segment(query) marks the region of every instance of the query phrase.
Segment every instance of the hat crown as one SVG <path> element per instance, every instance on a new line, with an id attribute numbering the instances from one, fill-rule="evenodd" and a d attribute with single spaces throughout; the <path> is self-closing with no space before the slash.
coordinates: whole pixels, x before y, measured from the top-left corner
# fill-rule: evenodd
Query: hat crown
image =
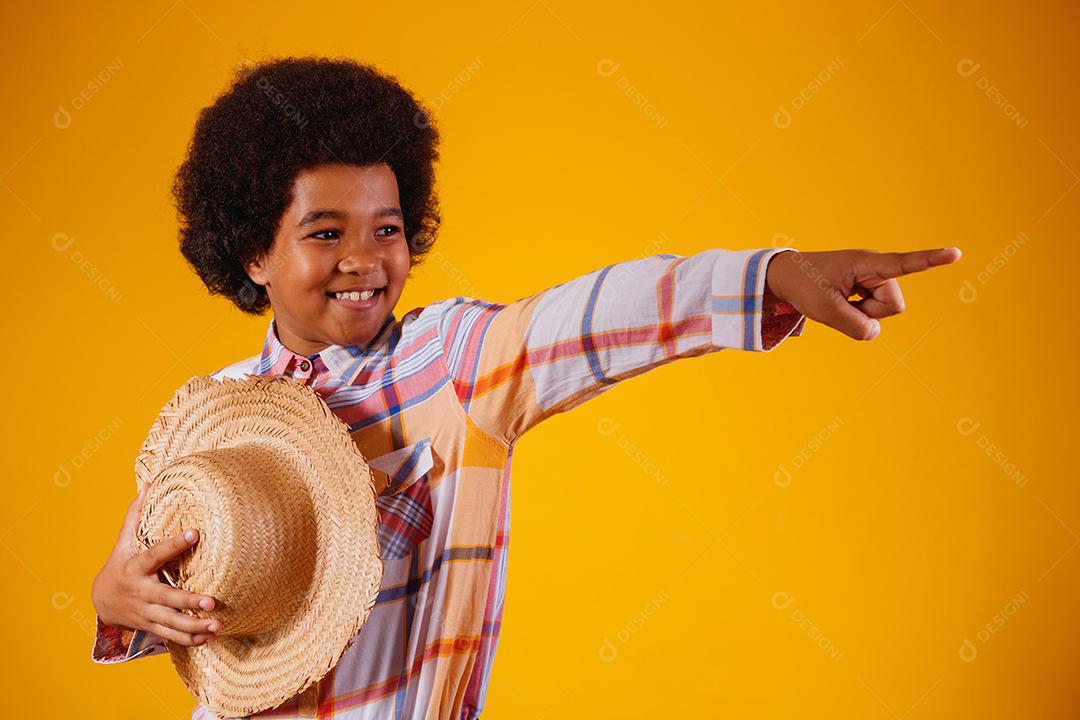
<path id="1" fill-rule="evenodd" d="M 269 442 L 246 442 L 235 446 L 216 448 L 183 456 L 166 465 L 148 485 L 137 539 L 147 547 L 194 527 L 201 533 L 196 547 L 163 566 L 162 573 L 171 585 L 214 597 L 217 603 L 213 613 L 199 613 L 221 619 L 223 627 L 220 636 L 255 636 L 278 627 L 300 610 L 313 577 L 317 554 L 315 505 L 309 487 L 300 479 L 303 472 L 283 449 L 273 447 Z"/>

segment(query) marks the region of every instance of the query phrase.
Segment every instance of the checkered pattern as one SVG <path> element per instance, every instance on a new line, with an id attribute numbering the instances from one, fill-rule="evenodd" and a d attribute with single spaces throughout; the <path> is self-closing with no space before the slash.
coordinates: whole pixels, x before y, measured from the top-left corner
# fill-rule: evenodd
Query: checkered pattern
<path id="1" fill-rule="evenodd" d="M 765 269 L 780 248 L 738 251 L 708 250 L 691 256 L 657 255 L 613 264 L 506 305 L 458 296 L 411 310 L 398 321 L 392 313 L 368 345 L 331 346 L 306 358 L 283 347 L 271 319 L 262 352 L 216 371 L 215 377 L 241 377 L 247 373 L 291 376 L 311 385 L 344 422 L 375 473 L 384 574 L 374 609 L 342 659 L 313 690 L 257 717 L 388 719 L 478 719 L 483 708 L 502 621 L 510 523 L 510 467 L 516 439 L 545 418 L 570 409 L 626 379 L 668 362 L 728 348 L 764 352 L 803 330 L 805 318 L 786 303 L 763 312 Z M 99 622 L 92 659 L 105 664 L 164 652 L 163 640 L 149 632 L 126 633 Z M 211 718 L 204 707 L 196 706 L 192 718 Z"/>
<path id="2" fill-rule="evenodd" d="M 434 515 L 431 500 L 430 488 L 426 478 L 422 478 L 406 491 L 390 497 L 379 497 L 377 503 L 381 517 L 378 537 L 383 558 L 402 558 L 407 556 L 417 544 L 430 536 Z"/>

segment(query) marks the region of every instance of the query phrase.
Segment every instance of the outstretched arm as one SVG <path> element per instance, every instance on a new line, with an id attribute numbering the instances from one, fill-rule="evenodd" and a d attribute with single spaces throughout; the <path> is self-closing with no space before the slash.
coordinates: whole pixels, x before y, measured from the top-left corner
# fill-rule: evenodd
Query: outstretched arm
<path id="1" fill-rule="evenodd" d="M 508 445 L 548 416 L 566 411 L 612 388 L 617 383 L 671 361 L 728 348 L 768 352 L 790 335 L 801 334 L 805 317 L 782 297 L 765 308 L 766 268 L 792 248 L 731 251 L 710 249 L 688 257 L 663 254 L 612 264 L 507 305 L 466 298 L 453 298 L 430 308 L 439 315 L 438 327 L 447 371 L 464 410 L 480 428 Z"/>

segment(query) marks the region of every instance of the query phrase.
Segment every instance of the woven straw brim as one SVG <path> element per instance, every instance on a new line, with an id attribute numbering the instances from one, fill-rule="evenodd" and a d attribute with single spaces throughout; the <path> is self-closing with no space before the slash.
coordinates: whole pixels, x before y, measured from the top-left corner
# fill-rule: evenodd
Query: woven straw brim
<path id="1" fill-rule="evenodd" d="M 238 623 L 264 623 L 259 633 L 244 637 L 219 636 L 193 648 L 166 641 L 176 670 L 194 696 L 219 717 L 239 717 L 276 707 L 322 678 L 345 653 L 375 604 L 382 573 L 377 535 L 378 519 L 372 474 L 347 429 L 313 390 L 285 377 L 249 376 L 242 380 L 195 377 L 178 390 L 156 419 L 136 461 L 137 487 L 150 483 L 135 538 L 140 549 L 194 527 L 201 531 L 197 546 L 163 568 L 162 577 L 176 588 L 213 595 L 217 568 L 248 568 L 259 576 L 250 583 L 289 600 L 290 606 L 276 618 L 229 618 L 229 606 L 221 597 L 213 612 L 183 610 L 192 616 L 221 618 L 227 634 Z M 179 472 L 162 472 L 169 464 L 200 461 L 192 454 L 231 447 L 244 454 L 242 476 L 258 487 L 261 473 L 267 486 L 291 485 L 292 491 L 266 498 L 262 512 L 275 511 L 302 524 L 291 529 L 305 538 L 299 567 L 281 567 L 271 548 L 282 538 L 245 538 L 245 546 L 267 548 L 258 557 L 232 558 L 234 543 L 226 520 L 232 499 L 227 489 L 209 493 Z"/>

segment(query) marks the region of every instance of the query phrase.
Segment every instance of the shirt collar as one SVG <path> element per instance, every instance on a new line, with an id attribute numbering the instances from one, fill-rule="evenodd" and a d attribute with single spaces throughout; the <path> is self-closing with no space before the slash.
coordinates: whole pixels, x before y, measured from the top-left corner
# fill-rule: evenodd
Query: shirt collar
<path id="1" fill-rule="evenodd" d="M 294 353 L 281 343 L 276 332 L 276 318 L 271 317 L 259 363 L 259 374 L 267 375 L 316 376 L 328 371 L 347 383 L 365 359 L 374 354 L 386 341 L 395 322 L 395 315 L 391 312 L 374 338 L 366 346 L 352 345 L 330 345 L 317 353 L 307 356 Z"/>

